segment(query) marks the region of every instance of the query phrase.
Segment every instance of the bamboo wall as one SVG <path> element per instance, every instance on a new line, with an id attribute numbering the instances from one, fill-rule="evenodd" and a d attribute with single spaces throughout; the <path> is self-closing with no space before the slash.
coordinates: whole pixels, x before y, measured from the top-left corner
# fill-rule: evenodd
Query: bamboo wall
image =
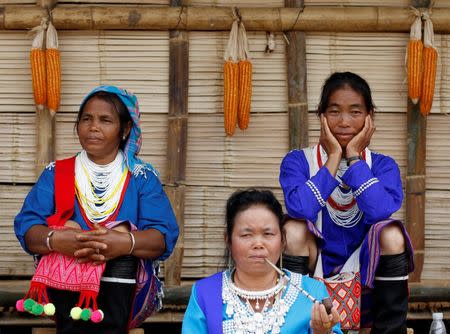
<path id="1" fill-rule="evenodd" d="M 281 34 L 276 35 L 276 51 L 265 55 L 265 33 L 248 32 L 254 67 L 254 88 L 250 126 L 245 132 L 238 130 L 231 139 L 224 136 L 222 108 L 222 76 L 223 52 L 228 36 L 228 32 L 189 32 L 189 111 L 186 180 L 185 227 L 185 254 L 182 271 L 183 279 L 202 277 L 216 271 L 223 254 L 223 219 L 225 199 L 238 187 L 261 186 L 274 190 L 281 201 L 282 197 L 278 182 L 279 163 L 288 149 L 288 131 L 285 41 Z M 62 59 L 62 100 L 56 128 L 57 158 L 66 157 L 78 151 L 79 147 L 73 128 L 76 111 L 83 95 L 100 83 L 117 84 L 135 92 L 139 98 L 142 114 L 144 142 L 141 155 L 161 172 L 161 179 L 165 183 L 167 136 L 169 32 L 141 31 L 60 31 L 60 44 Z M 351 70 L 363 75 L 370 82 L 378 111 L 376 117 L 377 130 L 371 145 L 373 149 L 393 156 L 399 163 L 404 180 L 406 171 L 406 86 L 404 69 L 405 51 L 408 34 L 346 33 L 307 33 L 307 56 L 308 104 L 310 112 L 310 143 L 316 143 L 319 132 L 319 123 L 314 113 L 323 81 L 332 71 Z M 12 230 L 13 218 L 20 208 L 24 197 L 36 179 L 33 168 L 36 130 L 28 58 L 28 52 L 31 42 L 25 31 L 0 31 L 0 144 L 2 148 L 0 163 L 0 275 L 31 275 L 32 269 L 31 260 L 19 247 Z M 436 35 L 436 42 L 440 53 L 435 101 L 428 122 L 427 134 L 426 253 L 422 279 L 448 279 L 450 228 L 446 222 L 450 213 L 450 136 L 449 127 L 450 81 L 447 70 L 450 60 L 449 35 Z M 166 5 L 166 1 L 138 1 L 145 4 Z M 11 3 L 34 3 L 34 1 L 12 1 L 0 0 L 0 4 Z M 193 0 L 189 5 L 204 5 L 212 2 Z M 450 6 L 450 1 L 436 1 L 435 6 Z M 405 214 L 403 207 L 395 216 L 403 220 Z M 359 1 L 359 5 L 373 5 L 374 1 Z M 278 1 L 268 2 L 269 6 L 282 6 Z M 327 1 L 318 1 L 313 4 L 335 4 Z M 223 1 L 214 1 L 214 5 L 223 5 Z M 259 3 L 248 0 L 249 5 Z"/>

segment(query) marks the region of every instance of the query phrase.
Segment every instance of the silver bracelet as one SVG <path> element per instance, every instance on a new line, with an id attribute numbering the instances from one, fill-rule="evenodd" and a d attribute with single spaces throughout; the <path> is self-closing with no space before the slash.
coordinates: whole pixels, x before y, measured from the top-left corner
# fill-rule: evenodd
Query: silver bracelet
<path id="1" fill-rule="evenodd" d="M 131 239 L 131 247 L 129 252 L 128 255 L 131 255 L 133 252 L 135 248 L 135 237 L 131 232 L 127 232 L 129 235 Z"/>
<path id="2" fill-rule="evenodd" d="M 55 250 L 51 247 L 50 242 L 50 237 L 52 236 L 55 231 L 56 230 L 52 230 L 47 234 L 46 241 L 46 245 L 49 251 L 53 251 Z"/>

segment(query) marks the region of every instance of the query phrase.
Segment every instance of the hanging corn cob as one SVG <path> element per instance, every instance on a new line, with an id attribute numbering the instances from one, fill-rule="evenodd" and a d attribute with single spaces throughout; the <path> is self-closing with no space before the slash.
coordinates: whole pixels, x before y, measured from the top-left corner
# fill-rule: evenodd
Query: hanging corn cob
<path id="1" fill-rule="evenodd" d="M 53 116 L 59 108 L 61 91 L 61 75 L 60 54 L 58 48 L 58 39 L 57 32 L 55 28 L 51 22 L 50 22 L 47 30 L 46 47 L 46 63 L 47 85 L 47 104 L 50 111 Z"/>
<path id="2" fill-rule="evenodd" d="M 434 38 L 433 25 L 428 12 L 424 13 L 425 24 L 424 22 L 424 38 L 423 61 L 423 74 L 422 89 L 420 101 L 420 111 L 423 116 L 427 116 L 430 112 L 432 106 L 434 93 L 436 76 L 437 60 L 438 54 L 436 49 L 434 46 Z"/>
<path id="3" fill-rule="evenodd" d="M 228 42 L 224 57 L 225 62 L 223 71 L 224 83 L 224 127 L 227 135 L 232 136 L 234 133 L 236 127 L 239 97 L 238 98 L 239 71 L 237 61 L 237 57 L 238 47 L 237 43 L 238 33 L 238 22 L 236 19 L 232 25 Z"/>
<path id="4" fill-rule="evenodd" d="M 30 60 L 32 80 L 33 91 L 34 99 L 36 106 L 37 110 L 43 110 L 46 103 L 47 95 L 46 75 L 45 52 L 43 48 L 46 24 L 43 21 L 40 26 L 36 27 L 32 30 L 32 33 L 35 33 L 34 37 L 32 41 L 32 45 L 30 53 Z"/>
<path id="5" fill-rule="evenodd" d="M 421 39 L 422 35 L 421 28 L 421 15 L 418 10 L 414 8 L 413 10 L 416 17 L 411 27 L 410 34 L 410 39 L 408 43 L 407 54 L 407 65 L 408 87 L 408 95 L 414 104 L 416 104 L 421 96 L 422 80 L 422 56 L 423 44 Z"/>
<path id="6" fill-rule="evenodd" d="M 239 25 L 238 39 L 239 47 L 239 61 L 238 65 L 239 69 L 239 92 L 238 115 L 238 124 L 240 129 L 244 130 L 248 128 L 251 107 L 252 85 L 252 64 L 250 60 L 250 56 L 248 46 L 248 42 L 245 28 L 242 22 Z"/>

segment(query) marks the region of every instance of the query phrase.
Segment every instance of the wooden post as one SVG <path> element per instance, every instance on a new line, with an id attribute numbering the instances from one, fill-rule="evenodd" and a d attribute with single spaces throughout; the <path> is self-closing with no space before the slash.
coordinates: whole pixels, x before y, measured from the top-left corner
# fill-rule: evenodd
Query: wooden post
<path id="1" fill-rule="evenodd" d="M 426 186 L 425 182 L 426 168 L 425 162 L 426 160 L 426 117 L 422 116 L 420 112 L 420 104 L 414 105 L 408 97 L 407 118 L 407 132 L 408 138 L 407 143 L 408 147 L 407 162 L 406 191 L 406 227 L 411 239 L 415 254 L 414 258 L 415 270 L 410 276 L 410 282 L 419 282 L 423 268 L 424 259 L 425 233 L 425 198 Z M 431 4 L 429 0 L 412 0 L 412 6 L 417 7 L 427 7 Z"/>
<path id="2" fill-rule="evenodd" d="M 303 148 L 309 145 L 308 134 L 308 113 L 307 92 L 306 49 L 305 32 L 299 31 L 289 31 L 286 33 L 289 43 L 286 48 L 287 65 L 288 97 L 289 134 L 289 150 Z M 298 8 L 299 12 L 299 17 L 304 4 L 304 0 L 285 0 L 285 6 Z"/>
<path id="3" fill-rule="evenodd" d="M 46 165 L 50 162 L 55 160 L 55 135 L 56 117 L 50 113 L 49 109 L 45 106 L 42 110 L 36 108 L 36 131 L 37 135 L 36 150 L 36 162 L 35 167 L 36 177 L 38 177 Z M 58 2 L 55 0 L 36 0 L 37 5 L 47 9 L 52 7 Z"/>
<path id="4" fill-rule="evenodd" d="M 407 123 L 408 143 L 406 187 L 406 227 L 411 239 L 415 254 L 414 258 L 415 270 L 410 276 L 410 282 L 419 282 L 421 275 L 424 261 L 425 231 L 425 198 L 426 186 L 425 182 L 426 168 L 425 164 L 426 158 L 426 126 L 427 122 L 426 117 L 422 116 L 420 112 L 420 104 L 414 105 L 408 98 Z"/>
<path id="5" fill-rule="evenodd" d="M 165 274 L 165 285 L 180 285 L 181 281 L 181 274 L 182 262 L 184 251 L 184 213 L 185 191 L 186 156 L 187 148 L 188 103 L 189 65 L 189 52 L 188 33 L 183 30 L 170 30 L 169 63 L 169 102 L 168 125 L 167 168 L 167 172 L 166 191 L 170 199 L 175 212 L 180 232 L 179 238 L 172 256 L 166 261 L 164 266 Z M 171 6 L 182 6 L 182 0 L 171 0 Z"/>

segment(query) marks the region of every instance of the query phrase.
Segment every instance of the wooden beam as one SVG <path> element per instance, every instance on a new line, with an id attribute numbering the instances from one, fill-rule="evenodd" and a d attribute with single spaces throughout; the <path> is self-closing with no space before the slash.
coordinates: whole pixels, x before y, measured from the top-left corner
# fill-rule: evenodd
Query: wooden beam
<path id="1" fill-rule="evenodd" d="M 59 4 L 52 11 L 53 23 L 57 29 L 78 30 L 98 30 L 109 29 L 132 30 L 186 30 L 219 31 L 230 30 L 233 19 L 231 7 L 162 7 L 140 6 L 109 6 L 63 5 Z M 307 6 L 300 12 L 300 8 L 240 8 L 240 13 L 248 31 L 289 31 L 296 30 L 300 31 L 363 32 L 408 32 L 414 19 L 408 7 L 397 7 Z M 0 29 L 29 29 L 39 24 L 42 16 L 48 13 L 38 6 L 14 5 L 5 5 L 0 11 Z M 432 17 L 435 33 L 450 33 L 450 8 L 433 8 Z"/>
<path id="2" fill-rule="evenodd" d="M 414 105 L 408 97 L 407 114 L 407 164 L 406 187 L 406 215 L 405 219 L 406 227 L 414 249 L 414 260 L 415 270 L 410 276 L 410 282 L 420 282 L 424 262 L 425 234 L 425 198 L 426 186 L 425 182 L 426 168 L 426 117 L 422 116 L 420 112 L 420 104 Z M 415 7 L 429 6 L 430 0 L 413 0 L 411 4 Z"/>
<path id="3" fill-rule="evenodd" d="M 165 284 L 169 286 L 172 285 L 180 285 L 181 281 L 181 275 L 182 263 L 184 252 L 184 214 L 185 192 L 187 139 L 188 121 L 188 95 L 189 73 L 189 53 L 188 32 L 181 30 L 170 30 L 169 61 L 169 101 L 168 126 L 167 169 L 166 190 L 170 199 L 175 212 L 180 232 L 178 240 L 173 253 L 169 259 L 165 262 Z M 172 0 L 171 6 L 180 6 L 183 0 Z"/>
<path id="4" fill-rule="evenodd" d="M 289 42 L 286 47 L 287 69 L 288 97 L 289 138 L 289 150 L 307 147 L 309 142 L 307 91 L 307 77 L 306 54 L 306 34 L 302 31 L 290 31 L 285 34 Z M 304 0 L 285 0 L 285 6 L 300 9 L 304 7 Z"/>

